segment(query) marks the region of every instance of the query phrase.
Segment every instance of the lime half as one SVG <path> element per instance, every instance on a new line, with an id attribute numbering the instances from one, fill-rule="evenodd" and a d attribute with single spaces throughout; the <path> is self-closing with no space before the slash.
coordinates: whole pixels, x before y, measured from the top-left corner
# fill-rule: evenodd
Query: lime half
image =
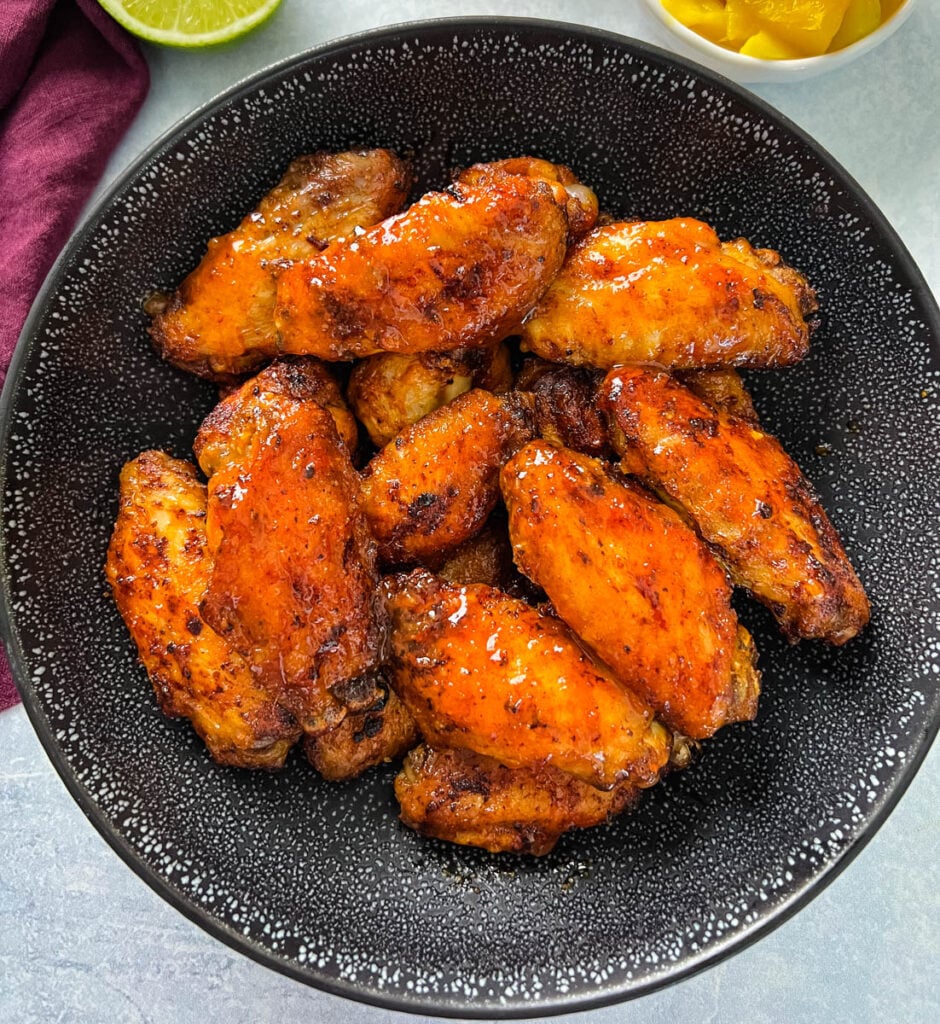
<path id="1" fill-rule="evenodd" d="M 282 0 L 99 0 L 100 5 L 131 33 L 150 42 L 179 47 L 205 47 L 233 40 L 254 29 L 271 16 Z"/>

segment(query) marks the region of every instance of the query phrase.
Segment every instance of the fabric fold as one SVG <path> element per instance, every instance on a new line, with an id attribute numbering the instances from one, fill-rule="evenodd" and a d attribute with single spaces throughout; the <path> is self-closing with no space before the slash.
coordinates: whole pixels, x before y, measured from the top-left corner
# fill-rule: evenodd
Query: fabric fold
<path id="1" fill-rule="evenodd" d="M 0 7 L 0 271 L 0 384 L 4 379 L 20 332 L 33 301 L 116 146 L 144 101 L 150 83 L 147 64 L 135 41 L 93 0 L 6 0 Z M 5 657 L 0 657 L 0 711 L 19 700 Z"/>

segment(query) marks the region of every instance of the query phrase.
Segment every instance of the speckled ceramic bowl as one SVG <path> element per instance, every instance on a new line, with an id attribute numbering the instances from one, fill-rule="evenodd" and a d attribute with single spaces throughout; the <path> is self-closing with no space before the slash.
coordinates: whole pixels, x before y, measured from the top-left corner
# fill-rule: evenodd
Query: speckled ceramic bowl
<path id="1" fill-rule="evenodd" d="M 937 658 L 938 310 L 897 237 L 850 178 L 805 135 L 759 101 L 662 52 L 600 32 L 533 22 L 457 21 L 408 26 L 337 43 L 264 73 L 187 119 L 121 178 L 64 253 L 30 316 L 3 398 L 3 543 L 6 637 L 29 714 L 53 762 L 82 808 L 128 864 L 183 913 L 235 948 L 306 983 L 385 1006 L 463 1016 L 531 1016 L 623 999 L 669 983 L 751 942 L 795 910 L 835 875 L 881 823 L 910 780 L 937 726 Z M 421 839 L 398 824 L 388 769 L 343 787 L 322 783 L 298 756 L 277 776 L 217 768 L 186 725 L 162 717 L 104 584 L 101 568 L 115 511 L 118 468 L 141 449 L 161 445 L 184 457 L 214 390 L 160 363 L 148 344 L 141 302 L 152 288 L 174 285 L 197 260 L 208 237 L 231 227 L 298 152 L 362 143 L 413 151 L 422 187 L 443 183 L 450 168 L 480 159 L 530 152 L 568 163 L 598 190 L 604 208 L 621 216 L 691 214 L 784 252 L 818 287 L 824 316 L 809 359 L 794 369 L 750 378 L 760 411 L 816 483 L 873 598 L 872 628 L 845 649 L 786 645 L 760 608 L 740 602 L 760 647 L 765 690 L 757 722 L 724 730 L 692 767 L 647 794 L 637 812 L 605 828 L 568 836 L 543 861 L 496 857 Z"/>

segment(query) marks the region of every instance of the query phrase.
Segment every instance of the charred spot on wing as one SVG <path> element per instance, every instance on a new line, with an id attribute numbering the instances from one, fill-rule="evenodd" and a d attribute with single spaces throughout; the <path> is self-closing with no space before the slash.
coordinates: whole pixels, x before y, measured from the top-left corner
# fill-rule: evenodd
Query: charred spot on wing
<path id="1" fill-rule="evenodd" d="M 411 501 L 408 506 L 407 511 L 409 518 L 414 519 L 420 518 L 430 509 L 439 503 L 443 500 L 441 496 L 433 492 L 423 492 Z"/>
<path id="2" fill-rule="evenodd" d="M 337 700 L 351 710 L 356 711 L 375 711 L 378 698 L 386 699 L 387 691 L 380 693 L 375 674 L 367 673 L 341 682 L 333 686 L 332 693 Z"/>
<path id="3" fill-rule="evenodd" d="M 367 312 L 363 310 L 360 303 L 353 299 L 345 299 L 325 289 L 319 294 L 324 308 L 331 322 L 332 333 L 340 340 L 347 340 L 363 334 L 369 322 L 369 317 Z"/>
<path id="4" fill-rule="evenodd" d="M 362 729 L 353 734 L 353 738 L 354 742 L 359 743 L 366 739 L 372 739 L 379 735 L 382 731 L 384 726 L 384 717 L 376 714 L 370 714 L 365 717 Z"/>
<path id="5" fill-rule="evenodd" d="M 472 772 L 452 780 L 452 796 L 455 798 L 461 794 L 469 793 L 479 795 L 485 799 L 489 798 L 490 788 L 482 773 Z"/>
<path id="6" fill-rule="evenodd" d="M 279 704 L 275 704 L 273 710 L 276 723 L 283 727 L 291 727 L 296 725 L 296 718 L 288 709 Z"/>
<path id="7" fill-rule="evenodd" d="M 481 297 L 484 293 L 484 286 L 486 282 L 486 274 L 482 267 L 477 263 L 459 266 L 446 278 L 441 274 L 442 286 L 439 296 L 441 300 L 467 300 Z"/>
<path id="8" fill-rule="evenodd" d="M 317 655 L 330 654 L 340 649 L 340 641 L 347 632 L 346 624 L 338 623 L 331 627 L 326 637 L 317 650 Z M 341 682 L 338 686 L 343 686 Z"/>
<path id="9" fill-rule="evenodd" d="M 381 673 L 374 677 L 375 689 L 377 696 L 374 702 L 368 709 L 369 712 L 377 714 L 383 711 L 388 703 L 390 688 L 389 683 Z"/>
<path id="10" fill-rule="evenodd" d="M 717 419 L 708 418 L 690 417 L 688 421 L 690 427 L 693 433 L 698 434 L 704 434 L 706 437 L 713 438 L 718 435 L 718 423 Z"/>

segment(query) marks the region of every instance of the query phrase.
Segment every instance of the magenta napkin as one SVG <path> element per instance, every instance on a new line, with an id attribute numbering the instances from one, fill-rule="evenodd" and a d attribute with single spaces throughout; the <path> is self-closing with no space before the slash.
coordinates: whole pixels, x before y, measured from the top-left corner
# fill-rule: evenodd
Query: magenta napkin
<path id="1" fill-rule="evenodd" d="M 144 100 L 149 84 L 148 67 L 135 42 L 92 0 L 0 0 L 0 384 L 5 378 L 12 353 L 31 304 L 103 170 L 110 155 Z M 0 653 L 0 711 L 18 701 L 5 656 Z"/>

